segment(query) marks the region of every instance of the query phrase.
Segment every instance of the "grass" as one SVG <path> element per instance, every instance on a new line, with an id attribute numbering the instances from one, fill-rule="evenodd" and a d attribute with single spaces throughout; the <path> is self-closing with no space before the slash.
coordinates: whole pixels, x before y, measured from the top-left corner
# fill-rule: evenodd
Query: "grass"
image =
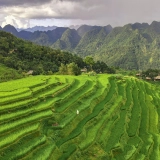
<path id="1" fill-rule="evenodd" d="M 0 105 L 9 104 L 13 102 L 16 102 L 24 99 L 28 99 L 32 97 L 32 92 L 24 92 L 26 93 L 22 93 L 17 95 L 6 97 L 1 98 L 0 101 Z"/>
<path id="2" fill-rule="evenodd" d="M 120 75 L 103 75 L 89 76 L 85 75 L 79 76 L 42 76 L 33 76 L 16 80 L 0 83 L 0 159 L 5 160 L 16 160 L 14 159 L 29 160 L 41 159 L 44 160 L 64 160 L 103 159 L 126 160 L 144 159 L 155 160 L 160 160 L 160 153 L 159 149 L 160 143 L 159 135 L 160 127 L 160 107 L 159 85 L 146 82 L 132 77 Z M 76 113 L 78 109 L 79 114 Z"/>
<path id="3" fill-rule="evenodd" d="M 1 105 L 0 110 L 1 114 L 3 112 L 7 112 L 11 110 L 13 110 L 20 109 L 24 107 L 29 106 L 32 104 L 33 105 L 38 102 L 39 102 L 38 98 L 30 98 L 32 99 L 27 99 L 22 101 L 14 102 L 9 104 L 3 105 Z"/>
<path id="4" fill-rule="evenodd" d="M 46 136 L 43 136 L 39 137 L 35 137 L 37 138 L 30 137 L 26 137 L 28 138 L 21 142 L 21 144 L 17 143 L 17 145 L 13 145 L 15 146 L 11 148 L 7 151 L 5 151 L 3 152 L 7 155 L 1 157 L 1 160 L 9 159 L 13 160 L 14 159 L 19 159 L 23 157 L 29 153 L 37 147 L 38 147 L 45 143 L 46 141 Z M 29 139 L 29 138 L 32 140 L 28 140 L 27 143 L 26 142 L 27 139 Z M 33 135 L 34 137 L 34 134 Z"/>
<path id="5" fill-rule="evenodd" d="M 20 88 L 22 89 L 18 89 L 13 91 L 4 92 L 0 92 L 0 98 L 8 97 L 13 96 L 14 96 L 28 92 L 30 92 L 30 89 L 28 88 Z"/>
<path id="6" fill-rule="evenodd" d="M 9 122 L 6 122 L 0 125 L 0 134 L 1 134 L 10 130 L 14 129 L 19 126 L 29 123 L 33 122 L 40 119 L 48 117 L 52 115 L 52 112 L 49 110 L 45 110 L 47 111 L 37 112 L 37 113 L 30 116 L 27 116 L 23 118 L 13 121 Z"/>
<path id="7" fill-rule="evenodd" d="M 55 145 L 51 142 L 47 142 L 49 143 L 46 143 L 42 145 L 37 148 L 35 149 L 37 150 L 31 151 L 29 155 L 23 158 L 23 159 L 30 160 L 36 160 L 34 159 L 41 160 L 48 160 L 48 159 L 53 151 L 55 147 Z"/>
<path id="8" fill-rule="evenodd" d="M 15 90 L 22 88 L 34 88 L 34 87 L 42 85 L 46 83 L 46 80 L 50 77 L 46 76 L 42 76 L 42 75 L 40 76 L 34 76 L 20 79 L 6 82 L 0 83 L 0 92 L 14 91 Z"/>
<path id="9" fill-rule="evenodd" d="M 81 142 L 79 146 L 81 150 L 82 149 L 83 149 L 90 145 L 95 140 L 96 136 L 102 125 L 105 121 L 105 120 L 109 118 L 110 114 L 111 116 L 117 107 L 120 107 L 118 106 L 122 99 L 122 97 L 119 97 L 115 103 L 113 104 L 111 109 L 100 119 L 96 125 L 93 125 L 95 126 L 87 130 L 87 134 L 85 139 Z M 105 108 L 105 104 L 106 106 L 109 105 L 104 103 L 106 102 L 104 101 L 102 101 L 97 108 L 100 108 L 100 106 L 104 106 Z"/>
<path id="10" fill-rule="evenodd" d="M 40 123 L 36 123 L 31 125 L 30 125 L 25 128 L 24 127 L 19 130 L 16 130 L 10 133 L 0 137 L 0 143 L 1 141 L 0 146 L 0 148 L 2 148 L 8 145 L 13 143 L 15 141 L 21 136 L 25 135 L 36 130 L 37 128 L 38 130 L 39 124 Z"/>
<path id="11" fill-rule="evenodd" d="M 131 138 L 132 137 L 136 135 L 139 128 L 139 125 L 141 117 L 141 106 L 140 106 L 138 98 L 139 94 L 136 84 L 135 84 L 133 89 L 132 92 L 133 103 L 134 101 L 132 108 L 131 114 L 131 118 L 129 123 L 128 126 L 129 124 L 128 134 Z M 133 80 L 132 84 L 134 84 L 135 83 Z"/>
<path id="12" fill-rule="evenodd" d="M 92 83 L 89 81 L 84 81 L 84 82 L 82 81 L 81 83 L 78 81 L 77 80 L 76 87 L 73 86 L 68 93 L 67 97 L 64 98 L 59 101 L 56 105 L 57 106 L 56 109 L 57 112 L 61 112 L 68 108 L 68 106 L 69 106 L 81 97 L 84 92 L 88 90 L 91 86 L 90 84 Z"/>

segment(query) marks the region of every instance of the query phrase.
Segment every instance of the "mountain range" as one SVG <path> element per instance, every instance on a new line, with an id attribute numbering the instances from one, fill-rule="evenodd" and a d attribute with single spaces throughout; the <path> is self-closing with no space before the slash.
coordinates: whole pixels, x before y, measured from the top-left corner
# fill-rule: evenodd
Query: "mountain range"
<path id="1" fill-rule="evenodd" d="M 42 26 L 36 26 L 29 28 L 25 29 L 21 28 L 16 28 L 18 32 L 23 30 L 24 31 L 34 32 L 37 31 L 44 31 L 53 30 L 57 28 L 57 26 L 50 26 L 46 27 Z"/>
<path id="2" fill-rule="evenodd" d="M 35 27 L 25 28 L 27 29 L 21 28 L 17 28 L 15 29 L 19 32 L 23 30 L 24 31 L 34 32 L 37 31 L 46 31 L 53 30 L 57 28 L 57 26 L 46 26 L 48 27 L 42 26 L 33 26 Z M 73 29 L 77 29 L 76 30 L 81 26 L 79 25 L 72 25 L 67 28 Z"/>
<path id="3" fill-rule="evenodd" d="M 53 30 L 47 31 L 34 31 L 36 32 L 22 31 L 18 32 L 13 26 L 9 25 L 5 26 L 6 27 L 0 29 L 11 33 L 16 36 L 23 39 L 28 40 L 40 45 L 44 45 L 49 46 L 53 48 L 56 48 L 69 51 L 82 57 L 89 56 L 93 56 L 95 60 L 100 60 L 106 62 L 110 66 L 114 66 L 123 68 L 128 69 L 145 70 L 149 68 L 156 68 L 160 69 L 160 22 L 153 21 L 150 25 L 147 23 L 142 23 L 128 24 L 121 27 L 117 27 L 111 28 L 113 27 L 109 25 L 105 26 L 94 26 L 84 25 L 80 26 L 77 30 L 64 27 L 58 27 Z"/>

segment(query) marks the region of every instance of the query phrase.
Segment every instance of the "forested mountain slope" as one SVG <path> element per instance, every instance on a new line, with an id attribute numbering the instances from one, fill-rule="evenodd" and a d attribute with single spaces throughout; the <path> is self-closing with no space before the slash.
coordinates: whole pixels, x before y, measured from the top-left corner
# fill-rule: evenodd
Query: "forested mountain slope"
<path id="1" fill-rule="evenodd" d="M 105 38 L 104 42 L 99 49 L 95 54 L 95 57 L 97 60 L 102 59 L 110 65 L 118 66 L 127 69 L 140 69 L 144 70 L 148 68 L 160 68 L 160 37 L 160 23 L 156 22 L 153 22 L 150 26 L 146 27 L 147 26 L 135 29 L 133 25 L 129 24 L 123 27 L 118 27 L 113 29 L 111 33 Z"/>
<path id="2" fill-rule="evenodd" d="M 146 23 L 142 23 L 128 24 L 124 26 L 112 28 L 110 25 L 104 27 L 98 26 L 91 26 L 83 25 L 76 30 L 67 28 L 59 28 L 59 27 L 52 31 L 42 32 L 38 31 L 33 33 L 27 32 L 25 31 L 17 32 L 11 27 L 5 27 L 5 31 L 9 31 L 8 28 L 12 28 L 11 33 L 17 36 L 41 45 L 44 45 L 63 50 L 71 51 L 76 54 L 82 57 L 88 56 L 93 56 L 95 60 L 105 61 L 104 62 L 111 66 L 115 66 L 120 67 L 126 69 L 136 69 L 145 70 L 149 68 L 155 68 L 160 69 L 160 22 L 153 21 L 150 25 Z"/>
<path id="3" fill-rule="evenodd" d="M 59 48 L 63 50 L 73 51 L 73 50 L 77 45 L 79 42 L 81 38 L 78 34 L 76 30 L 74 29 L 67 29 L 63 34 L 61 38 L 56 41 L 52 46 L 54 48 Z"/>
<path id="4" fill-rule="evenodd" d="M 72 54 L 68 52 L 52 49 L 48 47 L 42 46 L 40 46 L 28 41 L 25 41 L 16 37 L 11 34 L 6 32 L 0 31 L 0 63 L 1 63 L 9 67 L 15 69 L 20 71 L 18 72 L 24 72 L 22 71 L 28 72 L 29 70 L 33 70 L 35 75 L 36 74 L 48 74 L 48 72 L 57 72 L 59 67 L 61 63 L 66 64 L 73 62 L 75 62 L 79 67 L 83 68 L 83 63 L 84 65 L 83 59 Z"/>

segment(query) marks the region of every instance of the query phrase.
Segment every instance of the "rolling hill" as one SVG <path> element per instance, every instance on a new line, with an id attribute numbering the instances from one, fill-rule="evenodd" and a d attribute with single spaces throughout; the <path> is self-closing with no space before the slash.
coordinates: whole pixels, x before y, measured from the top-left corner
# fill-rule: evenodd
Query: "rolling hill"
<path id="1" fill-rule="evenodd" d="M 73 77 L 75 76 L 43 76 L 41 75 L 8 82 L 0 83 L 0 160 L 14 159 L 33 160 L 37 159 L 50 160 L 78 160 L 91 159 L 108 160 L 112 159 L 119 160 L 132 160 L 139 159 L 160 160 L 160 152 L 159 148 L 160 144 L 159 137 L 160 127 L 159 123 L 160 109 L 159 85 L 150 83 L 131 77 L 117 75 L 113 76 L 109 75 L 83 76 Z"/>

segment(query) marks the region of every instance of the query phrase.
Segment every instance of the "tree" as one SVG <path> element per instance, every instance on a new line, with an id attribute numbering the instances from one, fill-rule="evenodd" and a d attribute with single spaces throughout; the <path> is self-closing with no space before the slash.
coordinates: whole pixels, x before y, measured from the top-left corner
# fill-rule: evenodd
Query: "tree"
<path id="1" fill-rule="evenodd" d="M 66 65 L 65 65 L 61 63 L 61 66 L 59 68 L 59 73 L 64 75 L 68 75 L 66 74 L 71 75 L 80 75 L 81 71 L 80 73 L 80 69 L 77 65 L 77 63 L 76 65 L 73 61 L 72 63 L 70 63 Z"/>
<path id="2" fill-rule="evenodd" d="M 150 77 L 153 81 L 154 79 L 154 77 L 158 76 L 160 72 L 160 70 L 156 69 L 149 69 L 147 70 L 142 72 L 142 76 L 143 78 L 148 77 Z"/>
<path id="3" fill-rule="evenodd" d="M 63 75 L 67 74 L 67 69 L 66 64 L 65 66 L 62 62 L 61 65 L 59 68 L 59 73 Z"/>
<path id="4" fill-rule="evenodd" d="M 93 57 L 87 56 L 86 58 L 85 56 L 84 62 L 90 66 L 90 70 L 92 70 L 92 67 L 95 62 L 94 63 Z"/>
<path id="5" fill-rule="evenodd" d="M 106 63 L 98 61 L 95 63 L 94 62 L 93 69 L 96 73 L 108 73 L 109 72 L 109 68 Z"/>
<path id="6" fill-rule="evenodd" d="M 80 68 L 77 66 L 78 65 L 73 62 L 67 65 L 67 73 L 70 75 L 80 75 L 81 71 L 80 73 Z"/>

